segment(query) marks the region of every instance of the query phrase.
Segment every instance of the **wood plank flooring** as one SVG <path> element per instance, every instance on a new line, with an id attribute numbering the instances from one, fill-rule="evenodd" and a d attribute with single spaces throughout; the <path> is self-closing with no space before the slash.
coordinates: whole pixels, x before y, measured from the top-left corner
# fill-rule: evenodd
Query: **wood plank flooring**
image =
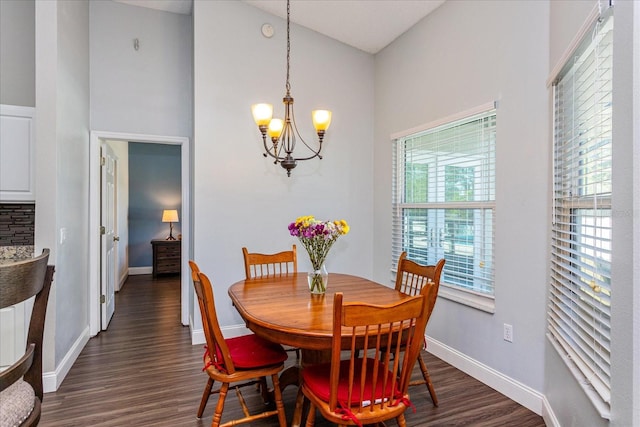
<path id="1" fill-rule="evenodd" d="M 200 421 L 195 416 L 207 376 L 202 371 L 203 345 L 191 346 L 189 328 L 180 325 L 180 286 L 178 277 L 152 279 L 146 276 L 130 276 L 124 287 L 116 296 L 116 312 L 108 330 L 91 339 L 81 354 L 57 392 L 45 394 L 40 427 L 100 426 L 105 427 L 138 426 L 170 426 L 201 427 L 210 425 L 217 395 L 212 396 Z M 428 366 L 438 395 L 440 406 L 436 408 L 432 404 L 426 387 L 414 387 L 410 389 L 416 412 L 406 411 L 407 426 L 501 426 L 540 427 L 545 425 L 541 417 L 428 353 L 424 352 L 423 356 Z M 226 402 L 223 423 L 241 411 L 235 395 L 230 392 Z M 288 420 L 291 420 L 297 390 L 292 386 L 283 391 Z M 242 392 L 250 407 L 258 408 L 263 404 L 258 393 L 249 388 Z M 263 427 L 277 427 L 277 419 L 273 417 L 250 425 Z M 322 427 L 331 425 L 318 416 L 315 424 Z M 291 354 L 288 363 L 295 363 L 295 355 Z M 396 423 L 392 421 L 386 424 L 392 427 Z M 416 367 L 416 379 L 420 375 Z"/>

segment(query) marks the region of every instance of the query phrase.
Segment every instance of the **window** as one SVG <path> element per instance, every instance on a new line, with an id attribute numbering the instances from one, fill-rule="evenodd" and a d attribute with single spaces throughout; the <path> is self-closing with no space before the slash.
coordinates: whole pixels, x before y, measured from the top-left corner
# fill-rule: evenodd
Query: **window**
<path id="1" fill-rule="evenodd" d="M 472 113 L 466 113 L 455 119 L 450 119 L 435 125 L 428 125 L 421 131 L 409 131 L 407 135 L 394 138 L 392 261 L 394 268 L 402 251 L 406 251 L 409 259 L 426 264 L 434 264 L 441 258 L 446 259 L 441 285 L 459 290 L 492 297 L 494 292 L 493 253 L 494 243 L 496 110 L 492 103 L 481 107 Z"/>
<path id="2" fill-rule="evenodd" d="M 613 15 L 609 12 L 599 18 L 559 75 L 554 84 L 554 125 L 553 210 L 550 288 L 548 311 L 548 337 L 563 358 L 603 417 L 609 418 L 610 384 L 610 346 L 612 214 L 611 208 L 612 128 L 612 57 Z"/>

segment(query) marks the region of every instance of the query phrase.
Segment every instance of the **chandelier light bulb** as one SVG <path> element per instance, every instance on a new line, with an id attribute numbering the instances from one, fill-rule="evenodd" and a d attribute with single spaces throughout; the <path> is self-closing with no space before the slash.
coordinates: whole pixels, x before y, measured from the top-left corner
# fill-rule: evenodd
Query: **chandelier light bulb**
<path id="1" fill-rule="evenodd" d="M 273 113 L 273 105 L 264 103 L 260 103 L 258 104 L 252 104 L 252 111 L 253 117 L 255 121 L 258 126 L 267 126 L 271 120 Z"/>
<path id="2" fill-rule="evenodd" d="M 280 136 L 282 132 L 284 125 L 283 119 L 279 119 L 275 118 L 270 120 L 267 132 L 269 136 L 273 141 L 273 139 L 277 140 Z"/>
<path id="3" fill-rule="evenodd" d="M 312 118 L 314 126 L 317 131 L 325 131 L 329 128 L 331 121 L 331 111 L 327 110 L 313 110 L 312 113 Z"/>

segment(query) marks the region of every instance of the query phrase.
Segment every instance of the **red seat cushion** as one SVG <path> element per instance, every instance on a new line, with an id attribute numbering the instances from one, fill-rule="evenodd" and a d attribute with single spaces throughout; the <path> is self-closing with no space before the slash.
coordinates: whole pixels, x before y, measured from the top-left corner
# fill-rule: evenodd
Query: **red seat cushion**
<path id="1" fill-rule="evenodd" d="M 328 402 L 330 393 L 330 375 L 331 363 L 324 363 L 305 368 L 302 372 L 302 379 L 306 387 L 322 400 Z M 369 358 L 366 365 L 367 370 L 365 387 L 363 396 L 363 400 L 373 401 L 382 397 L 384 374 L 381 370 L 378 374 L 375 393 L 372 393 L 372 384 L 374 360 Z M 350 360 L 342 360 L 340 364 L 340 372 L 337 398 L 339 403 L 346 404 L 348 397 L 348 384 L 349 366 Z M 360 384 L 362 359 L 357 359 L 355 365 L 355 374 L 353 384 L 354 384 L 351 405 L 358 405 L 360 392 L 359 385 Z M 389 396 L 391 389 L 391 377 L 387 381 L 387 391 L 383 396 Z M 386 374 L 391 376 L 390 371 Z M 400 393 L 396 391 L 396 396 Z"/>
<path id="2" fill-rule="evenodd" d="M 239 369 L 251 369 L 264 367 L 279 364 L 285 361 L 289 357 L 281 345 L 262 338 L 254 334 L 241 336 L 227 339 L 225 341 L 229 349 L 234 366 Z M 222 354 L 218 351 L 218 361 L 224 361 Z"/>

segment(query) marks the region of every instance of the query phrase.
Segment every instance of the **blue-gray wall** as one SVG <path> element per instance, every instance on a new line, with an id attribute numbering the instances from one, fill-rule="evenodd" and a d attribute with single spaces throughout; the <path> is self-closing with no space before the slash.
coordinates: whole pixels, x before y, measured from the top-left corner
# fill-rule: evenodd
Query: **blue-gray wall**
<path id="1" fill-rule="evenodd" d="M 129 142 L 129 267 L 148 267 L 152 265 L 152 248 L 150 243 L 151 239 L 165 239 L 169 233 L 169 224 L 161 221 L 163 209 L 178 209 L 179 219 L 182 219 L 181 204 L 181 168 L 180 145 L 172 145 L 139 143 Z M 180 223 L 176 223 L 174 227 L 174 238 L 181 233 Z"/>

